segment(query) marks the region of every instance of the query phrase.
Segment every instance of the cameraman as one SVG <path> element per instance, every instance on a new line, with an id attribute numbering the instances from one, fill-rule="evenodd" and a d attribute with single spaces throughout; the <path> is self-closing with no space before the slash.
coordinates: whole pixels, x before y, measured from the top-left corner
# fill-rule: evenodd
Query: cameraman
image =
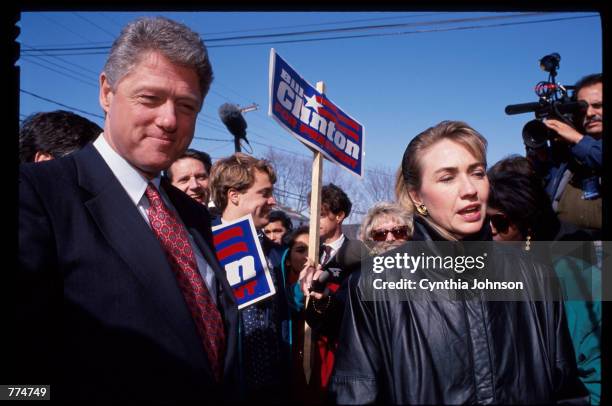
<path id="1" fill-rule="evenodd" d="M 528 151 L 528 155 L 540 170 L 545 182 L 546 189 L 553 202 L 553 207 L 560 219 L 582 228 L 593 230 L 593 237 L 598 238 L 602 222 L 602 203 L 600 191 L 601 183 L 603 117 L 602 94 L 602 74 L 593 74 L 585 77 L 576 83 L 573 95 L 576 100 L 586 102 L 587 108 L 575 116 L 575 128 L 558 119 L 548 118 L 543 121 L 546 127 L 556 133 L 549 148 L 544 151 Z"/>

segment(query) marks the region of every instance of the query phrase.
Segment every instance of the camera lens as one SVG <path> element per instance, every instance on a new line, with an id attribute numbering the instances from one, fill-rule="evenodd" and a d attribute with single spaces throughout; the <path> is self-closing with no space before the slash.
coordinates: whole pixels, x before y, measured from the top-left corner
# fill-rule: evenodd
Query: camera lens
<path id="1" fill-rule="evenodd" d="M 536 149 L 544 147 L 547 145 L 547 141 L 549 138 L 549 130 L 547 126 L 539 120 L 532 120 L 527 123 L 523 128 L 522 133 L 523 141 L 526 146 L 530 148 Z"/>

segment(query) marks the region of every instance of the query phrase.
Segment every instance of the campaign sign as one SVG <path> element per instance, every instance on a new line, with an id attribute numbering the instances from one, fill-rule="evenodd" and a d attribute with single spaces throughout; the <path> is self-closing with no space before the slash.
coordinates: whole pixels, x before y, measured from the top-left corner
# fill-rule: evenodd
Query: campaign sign
<path id="1" fill-rule="evenodd" d="M 232 222 L 219 225 L 212 228 L 213 234 L 213 239 L 218 259 L 226 271 L 227 279 L 234 293 L 239 309 L 244 308 L 256 302 L 275 294 L 275 289 L 268 269 L 267 262 L 261 247 L 250 214 Z"/>
<path id="2" fill-rule="evenodd" d="M 269 101 L 269 115 L 301 142 L 314 149 L 321 152 L 323 156 L 347 169 L 352 173 L 363 177 L 364 137 L 364 127 L 339 108 L 324 95 L 320 93 L 289 66 L 272 48 L 270 56 Z"/>

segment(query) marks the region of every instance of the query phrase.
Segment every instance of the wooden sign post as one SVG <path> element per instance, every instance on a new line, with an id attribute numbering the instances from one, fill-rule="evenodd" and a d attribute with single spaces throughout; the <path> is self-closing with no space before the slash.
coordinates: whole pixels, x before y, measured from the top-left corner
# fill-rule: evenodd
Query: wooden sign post
<path id="1" fill-rule="evenodd" d="M 314 156 L 312 168 L 312 185 L 310 201 L 309 241 L 308 247 L 308 257 L 312 262 L 316 268 L 319 262 L 319 247 L 320 231 L 319 227 L 320 223 L 322 177 L 323 156 L 320 151 L 313 150 Z M 304 343 L 303 364 L 306 382 L 309 383 L 312 370 L 312 356 L 313 352 L 312 343 L 312 333 L 310 327 L 306 321 L 304 324 Z M 317 82 L 316 88 L 321 94 L 325 93 L 325 86 L 324 82 Z M 304 311 L 308 306 L 310 297 L 306 295 Z"/>

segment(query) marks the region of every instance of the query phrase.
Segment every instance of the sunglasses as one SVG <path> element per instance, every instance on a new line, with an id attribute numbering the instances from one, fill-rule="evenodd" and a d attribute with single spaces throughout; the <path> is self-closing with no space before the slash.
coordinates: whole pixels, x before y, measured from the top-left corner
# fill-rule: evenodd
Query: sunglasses
<path id="1" fill-rule="evenodd" d="M 373 230 L 371 233 L 371 238 L 375 241 L 379 242 L 382 241 L 386 241 L 388 233 L 392 233 L 395 239 L 400 239 L 407 240 L 409 236 L 409 226 L 399 226 L 391 229 L 377 230 Z"/>
<path id="2" fill-rule="evenodd" d="M 505 233 L 507 232 L 510 225 L 510 221 L 507 216 L 501 213 L 492 214 L 489 218 L 492 225 L 494 226 L 498 233 Z"/>

